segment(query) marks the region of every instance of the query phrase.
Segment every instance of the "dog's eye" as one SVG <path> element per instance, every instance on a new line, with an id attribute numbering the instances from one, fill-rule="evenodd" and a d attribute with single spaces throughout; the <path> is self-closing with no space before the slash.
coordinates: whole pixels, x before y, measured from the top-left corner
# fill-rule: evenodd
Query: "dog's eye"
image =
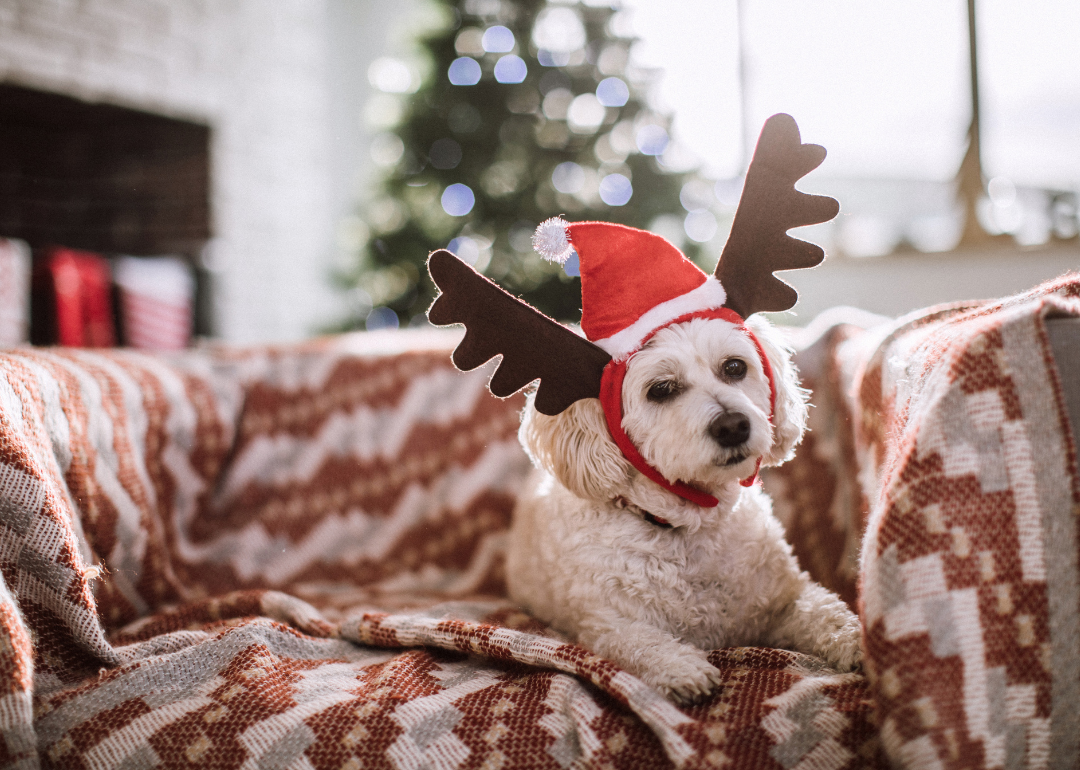
<path id="1" fill-rule="evenodd" d="M 648 401 L 659 402 L 664 401 L 673 397 L 678 394 L 679 390 L 677 383 L 671 380 L 667 380 L 655 383 L 649 388 L 647 395 Z"/>
<path id="2" fill-rule="evenodd" d="M 724 362 L 722 366 L 722 372 L 725 378 L 733 380 L 740 380 L 746 376 L 748 369 L 747 365 L 742 359 L 732 358 Z"/>

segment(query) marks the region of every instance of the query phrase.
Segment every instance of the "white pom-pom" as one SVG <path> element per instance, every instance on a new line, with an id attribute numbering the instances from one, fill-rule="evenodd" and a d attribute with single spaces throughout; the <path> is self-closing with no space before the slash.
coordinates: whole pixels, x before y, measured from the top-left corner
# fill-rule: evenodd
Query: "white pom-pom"
<path id="1" fill-rule="evenodd" d="M 563 264 L 567 261 L 573 252 L 573 248 L 569 242 L 567 228 L 569 223 L 558 217 L 553 217 L 541 223 L 536 229 L 532 238 L 532 243 L 534 250 L 547 260 Z"/>

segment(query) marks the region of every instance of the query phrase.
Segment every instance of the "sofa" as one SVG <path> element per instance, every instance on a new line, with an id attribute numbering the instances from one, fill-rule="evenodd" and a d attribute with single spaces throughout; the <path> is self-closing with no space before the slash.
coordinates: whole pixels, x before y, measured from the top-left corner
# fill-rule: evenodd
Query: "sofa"
<path id="1" fill-rule="evenodd" d="M 724 680 L 708 701 L 682 709 L 617 667 L 558 635 L 507 601 L 502 570 L 506 528 L 530 464 L 515 440 L 521 396 L 499 401 L 485 390 L 489 369 L 460 374 L 449 363 L 455 332 L 376 332 L 252 350 L 213 346 L 161 356 L 122 350 L 11 348 L 0 359 L 0 766 L 26 768 L 646 768 L 1063 767 L 1080 762 L 1080 494 L 1074 426 L 1080 422 L 1080 276 L 1068 275 L 1013 298 L 936 307 L 894 321 L 838 310 L 791 334 L 813 405 L 810 430 L 794 460 L 762 478 L 804 568 L 856 607 L 864 624 L 864 670 L 841 674 L 808 656 L 779 649 L 733 648 L 710 653 Z"/>

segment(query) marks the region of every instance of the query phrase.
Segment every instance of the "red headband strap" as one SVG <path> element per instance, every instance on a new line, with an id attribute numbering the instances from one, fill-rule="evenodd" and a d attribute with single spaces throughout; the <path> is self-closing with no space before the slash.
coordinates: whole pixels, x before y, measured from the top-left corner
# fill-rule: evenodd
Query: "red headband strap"
<path id="1" fill-rule="evenodd" d="M 607 364 L 603 371 L 599 397 L 611 436 L 627 460 L 641 473 L 662 487 L 695 504 L 707 508 L 715 507 L 719 502 L 716 498 L 681 481 L 670 482 L 645 460 L 622 427 L 622 388 L 628 362 L 632 355 L 619 362 L 613 360 Z M 661 329 L 696 318 L 725 320 L 734 324 L 748 335 L 757 349 L 764 372 L 770 384 L 770 423 L 775 410 L 776 390 L 772 367 L 758 339 L 745 325 L 743 319 L 728 307 L 710 310 L 697 311 L 678 317 L 654 330 L 642 340 L 639 349 Z M 754 473 L 739 483 L 749 487 L 756 480 L 761 461 L 759 457 Z"/>

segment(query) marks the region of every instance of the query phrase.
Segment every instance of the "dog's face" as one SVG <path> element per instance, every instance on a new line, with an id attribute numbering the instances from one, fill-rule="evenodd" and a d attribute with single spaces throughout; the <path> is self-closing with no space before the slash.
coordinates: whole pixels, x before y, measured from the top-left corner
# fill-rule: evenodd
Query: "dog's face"
<path id="1" fill-rule="evenodd" d="M 806 421 L 805 394 L 799 387 L 789 354 L 766 322 L 753 320 L 754 331 L 772 366 L 777 392 L 775 413 L 770 421 L 770 386 L 756 346 L 746 333 L 724 320 L 695 319 L 660 330 L 628 363 L 622 392 L 623 427 L 645 459 L 667 479 L 683 481 L 723 499 L 729 499 L 738 481 L 752 475 L 759 457 L 765 466 L 783 463 L 801 437 Z M 554 418 L 542 415 L 527 407 L 520 437 L 533 459 L 578 496 L 600 500 L 622 496 L 649 510 L 674 514 L 673 522 L 686 517 L 678 513 L 694 506 L 645 479 L 625 460 L 609 435 L 598 400 L 585 398 Z"/>
<path id="2" fill-rule="evenodd" d="M 767 454 L 773 442 L 773 429 L 770 423 L 770 385 L 755 344 L 742 330 L 727 321 L 698 319 L 661 329 L 628 363 L 622 394 L 624 428 L 645 459 L 668 479 L 678 479 L 706 491 L 753 474 L 758 458 Z"/>

